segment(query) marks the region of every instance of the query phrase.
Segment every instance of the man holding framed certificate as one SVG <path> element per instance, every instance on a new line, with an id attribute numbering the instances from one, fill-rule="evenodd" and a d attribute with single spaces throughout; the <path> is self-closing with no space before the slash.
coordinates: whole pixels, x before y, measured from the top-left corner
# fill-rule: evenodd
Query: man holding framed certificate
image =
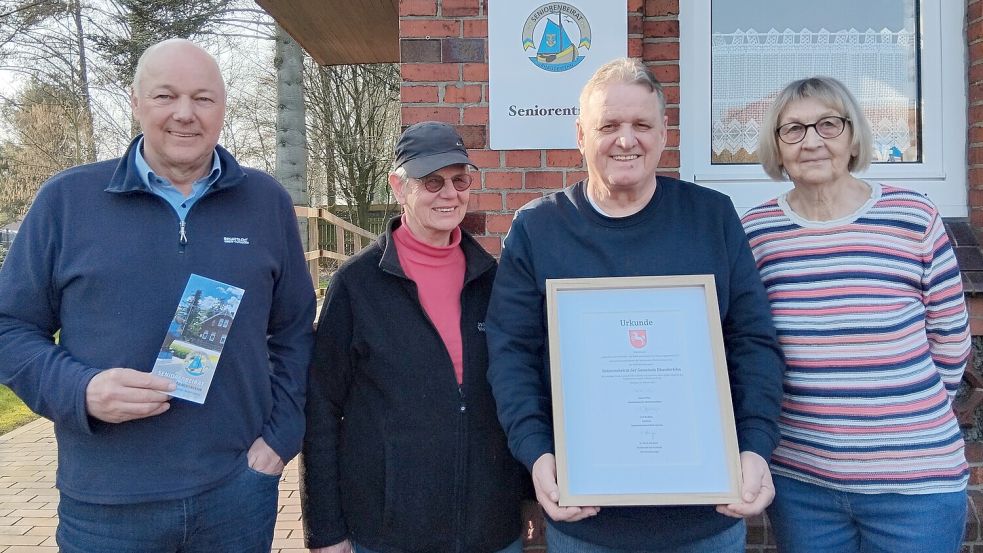
<path id="1" fill-rule="evenodd" d="M 771 319 L 769 305 L 736 211 L 726 195 L 655 174 L 667 140 L 665 106 L 661 85 L 639 61 L 619 58 L 598 69 L 580 96 L 578 144 L 587 165 L 588 179 L 519 209 L 505 243 L 488 313 L 489 377 L 512 452 L 531 472 L 538 499 L 548 516 L 547 541 L 550 553 L 580 552 L 615 553 L 624 551 L 743 552 L 746 530 L 741 518 L 760 513 L 775 496 L 767 461 L 777 443 L 783 361 Z M 700 468 L 708 458 L 723 472 L 735 493 L 700 494 L 711 471 Z M 712 351 L 719 340 L 726 365 L 725 377 L 697 376 L 703 365 L 714 366 Z M 737 436 L 736 478 L 727 478 L 727 434 Z M 582 475 L 577 482 L 557 478 L 559 446 L 579 441 L 580 446 L 563 449 L 562 475 Z M 684 276 L 679 282 L 634 281 L 622 277 Z M 563 390 L 551 389 L 551 374 L 563 363 Z M 590 470 L 574 470 L 585 461 L 595 460 Z M 554 312 L 547 326 L 547 295 Z M 612 448 L 623 446 L 624 454 L 611 454 Z M 598 286 L 613 295 L 595 294 Z"/>

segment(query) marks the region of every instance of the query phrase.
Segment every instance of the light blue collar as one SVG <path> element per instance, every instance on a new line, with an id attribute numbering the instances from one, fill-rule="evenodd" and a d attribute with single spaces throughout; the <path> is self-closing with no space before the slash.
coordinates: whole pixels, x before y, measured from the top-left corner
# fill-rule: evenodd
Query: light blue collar
<path id="1" fill-rule="evenodd" d="M 211 187 L 220 178 L 222 173 L 220 159 L 217 152 L 213 152 L 213 158 L 212 169 L 208 174 L 197 180 L 192 185 L 192 193 L 186 197 L 168 180 L 155 174 L 146 161 L 142 153 L 143 140 L 142 136 L 136 145 L 134 162 L 139 176 L 144 185 L 148 187 L 150 191 L 166 200 L 175 210 L 180 220 L 184 221 L 189 210 Z"/>

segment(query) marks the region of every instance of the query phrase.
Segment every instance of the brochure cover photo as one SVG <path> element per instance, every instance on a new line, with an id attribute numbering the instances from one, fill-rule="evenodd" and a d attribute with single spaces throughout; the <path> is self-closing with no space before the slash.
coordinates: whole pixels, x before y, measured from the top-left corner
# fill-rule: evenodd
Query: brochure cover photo
<path id="1" fill-rule="evenodd" d="M 173 319 L 170 323 L 152 372 L 173 380 L 178 386 L 171 396 L 199 403 L 204 402 L 227 338 L 231 330 L 244 290 L 240 288 L 192 273 L 179 301 Z"/>

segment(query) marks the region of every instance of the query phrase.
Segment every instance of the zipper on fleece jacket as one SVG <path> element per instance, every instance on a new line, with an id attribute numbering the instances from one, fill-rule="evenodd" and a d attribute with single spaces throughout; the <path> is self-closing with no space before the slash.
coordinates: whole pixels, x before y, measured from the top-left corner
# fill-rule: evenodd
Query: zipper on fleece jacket
<path id="1" fill-rule="evenodd" d="M 467 553 L 464 533 L 466 529 L 466 490 L 469 446 L 467 416 L 467 399 L 464 388 L 468 371 L 467 355 L 468 347 L 466 343 L 468 335 L 462 327 L 462 353 L 465 357 L 461 383 L 458 387 L 459 398 L 457 424 L 458 453 L 455 460 L 456 468 L 455 472 L 456 476 L 454 491 L 456 516 L 454 520 L 456 549 L 457 553 Z M 386 271 L 403 280 L 415 301 L 437 338 L 438 342 L 443 343 L 435 324 L 420 302 L 418 288 L 415 282 L 404 274 Z M 477 276 L 465 280 L 461 294 L 461 324 L 464 325 L 465 303 L 465 295 L 470 282 L 477 279 Z M 453 362 L 451 362 L 451 378 L 456 382 L 456 377 L 453 373 Z M 449 353 L 444 346 L 443 349 L 450 361 Z"/>
<path id="2" fill-rule="evenodd" d="M 455 530 L 456 542 L 456 552 L 461 553 L 466 553 L 464 539 L 465 525 L 466 481 L 468 441 L 467 436 L 467 407 L 466 398 L 462 384 L 458 389 L 460 402 L 459 406 L 458 429 L 458 450 L 455 488 L 456 512 Z"/>

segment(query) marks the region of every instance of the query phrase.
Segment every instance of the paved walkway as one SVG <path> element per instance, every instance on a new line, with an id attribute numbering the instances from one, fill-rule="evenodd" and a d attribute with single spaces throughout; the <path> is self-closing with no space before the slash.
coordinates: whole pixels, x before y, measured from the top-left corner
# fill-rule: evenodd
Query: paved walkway
<path id="1" fill-rule="evenodd" d="M 57 508 L 58 494 L 54 487 L 56 460 L 56 449 L 52 424 L 45 419 L 39 419 L 0 437 L 0 553 L 54 553 L 58 550 L 54 540 L 54 532 L 57 521 Z M 297 466 L 295 461 L 288 465 L 281 480 L 278 515 L 272 553 L 304 553 L 300 515 Z"/>

